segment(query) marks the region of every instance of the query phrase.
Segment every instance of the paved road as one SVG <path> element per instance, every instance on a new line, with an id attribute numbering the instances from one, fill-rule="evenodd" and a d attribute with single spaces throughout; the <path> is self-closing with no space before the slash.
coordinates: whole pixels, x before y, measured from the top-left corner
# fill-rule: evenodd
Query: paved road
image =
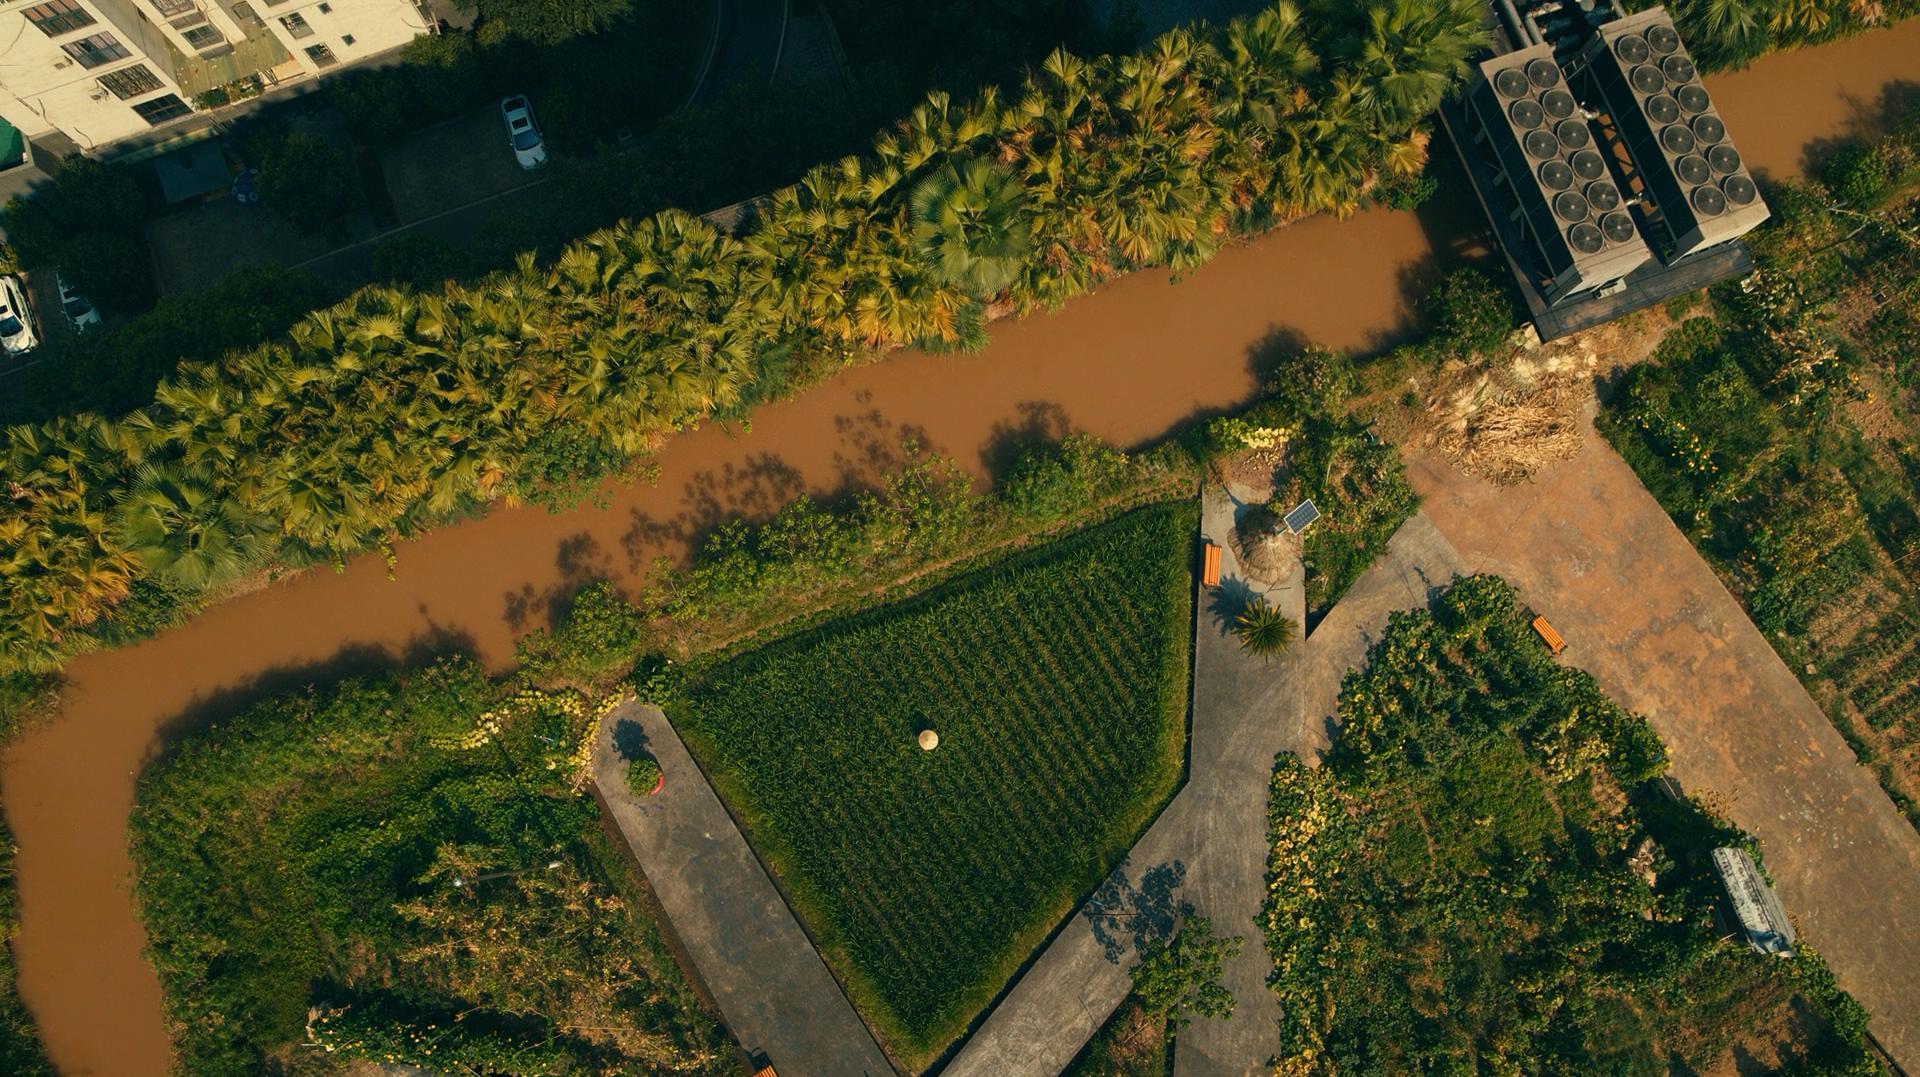
<path id="1" fill-rule="evenodd" d="M 1396 534 L 1386 553 L 1312 635 L 1285 658 L 1269 664 L 1242 655 L 1205 596 L 1196 627 L 1195 688 L 1188 782 L 1123 863 L 1038 958 L 946 1069 L 945 1077 L 1051 1077 L 1067 1065 L 1126 995 L 1139 944 L 1165 930 L 1181 902 L 1214 920 L 1217 932 L 1242 935 L 1247 943 L 1225 977 L 1238 1002 L 1230 1022 L 1202 1021 L 1182 1034 L 1175 1067 L 1180 1074 L 1265 1073 L 1267 1059 L 1278 1049 L 1277 1002 L 1264 984 L 1270 966 L 1256 920 L 1265 891 L 1267 793 L 1275 755 L 1285 749 L 1318 758 L 1344 672 L 1361 660 L 1391 611 L 1425 604 L 1432 589 L 1450 580 L 1460 560 L 1430 524 L 1418 515 Z M 1222 541 L 1229 513 L 1216 493 L 1203 516 L 1203 531 Z M 1229 548 L 1223 555 L 1223 591 L 1233 592 L 1237 573 Z"/>
<path id="2" fill-rule="evenodd" d="M 696 104 L 707 104 L 718 98 L 723 90 L 737 82 L 771 83 L 778 65 L 788 20 L 788 0 L 722 0 L 720 43 L 706 78 L 691 97 Z"/>
<path id="3" fill-rule="evenodd" d="M 893 1070 L 829 972 L 675 732 L 656 707 L 629 703 L 606 717 L 594 756 L 595 783 L 733 1035 L 748 1052 L 762 1052 L 782 1072 L 804 1077 L 891 1077 Z M 623 751 L 638 745 L 658 759 L 667 783 L 660 793 L 644 800 L 633 797 L 626 787 Z"/>
<path id="4" fill-rule="evenodd" d="M 1670 750 L 1673 774 L 1690 794 L 1715 793 L 1740 825 L 1759 836 L 1780 893 L 1806 941 L 1826 955 L 1842 986 L 1867 1006 L 1876 1036 L 1905 1070 L 1920 1071 L 1920 839 L 1732 597 L 1623 461 L 1588 426 L 1583 453 L 1516 489 L 1496 489 L 1434 459 L 1415 460 L 1411 471 L 1430 519 L 1465 554 L 1470 568 L 1507 577 L 1569 640 L 1564 659 L 1591 672 L 1611 697 L 1647 716 Z"/>

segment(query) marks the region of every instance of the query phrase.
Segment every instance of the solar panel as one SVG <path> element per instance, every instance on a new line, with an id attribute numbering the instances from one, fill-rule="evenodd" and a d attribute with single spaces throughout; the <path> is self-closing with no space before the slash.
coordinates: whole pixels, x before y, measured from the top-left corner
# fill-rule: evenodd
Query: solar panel
<path id="1" fill-rule="evenodd" d="M 1283 519 L 1288 531 L 1293 534 L 1299 534 L 1320 518 L 1319 510 L 1309 498 L 1286 514 Z"/>

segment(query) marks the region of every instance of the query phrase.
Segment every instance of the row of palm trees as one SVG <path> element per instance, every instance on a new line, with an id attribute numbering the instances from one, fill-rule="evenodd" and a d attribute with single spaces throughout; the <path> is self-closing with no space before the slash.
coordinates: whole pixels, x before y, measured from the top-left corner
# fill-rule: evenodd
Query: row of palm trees
<path id="1" fill-rule="evenodd" d="M 1819 41 L 1852 30 L 1886 24 L 1920 12 L 1920 3 L 1915 0 L 1665 0 L 1695 56 L 1712 69 L 1739 66 L 1769 51 Z"/>
<path id="2" fill-rule="evenodd" d="M 580 239 L 548 266 L 524 257 L 513 270 L 427 293 L 371 286 L 264 346 L 182 366 L 145 408 L 118 420 L 86 415 L 6 431 L 0 489 L 0 668 L 47 668 L 89 642 L 87 631 L 146 578 L 194 595 L 271 561 L 339 560 L 481 503 L 523 497 L 551 477 L 556 443 L 602 446 L 623 457 L 650 451 L 668 434 L 765 394 L 766 357 L 781 344 L 840 348 L 969 344 L 988 307 L 1018 312 L 1054 307 L 1118 274 L 1150 265 L 1189 271 L 1231 239 L 1307 213 L 1353 211 L 1378 174 L 1420 168 L 1426 143 L 1416 126 L 1459 76 L 1480 40 L 1478 0 L 1331 0 L 1302 10 L 1287 0 L 1249 20 L 1168 33 L 1137 54 L 1086 59 L 1059 50 L 1010 95 L 988 92 L 963 105 L 938 92 L 876 141 L 873 153 L 822 165 L 767 199 L 739 237 L 675 210 Z"/>

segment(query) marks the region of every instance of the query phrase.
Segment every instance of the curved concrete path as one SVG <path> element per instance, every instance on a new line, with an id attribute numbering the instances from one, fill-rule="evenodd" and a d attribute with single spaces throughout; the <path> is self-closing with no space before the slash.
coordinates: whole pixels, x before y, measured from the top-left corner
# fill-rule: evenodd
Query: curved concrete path
<path id="1" fill-rule="evenodd" d="M 747 1052 L 761 1054 L 782 1073 L 794 1077 L 888 1077 L 895 1073 L 662 712 L 651 705 L 627 703 L 604 719 L 593 758 L 594 783 L 733 1035 Z M 626 787 L 625 759 L 637 749 L 655 756 L 665 776 L 665 787 L 655 797 L 635 798 Z"/>
<path id="2" fill-rule="evenodd" d="M 1227 628 L 1247 587 L 1225 541 L 1234 507 L 1219 489 L 1209 489 L 1203 506 L 1202 535 L 1223 547 L 1222 589 L 1200 596 L 1194 655 L 1194 692 L 1188 781 L 1123 863 L 1044 950 L 943 1072 L 943 1077 L 1051 1077 L 1067 1066 L 1128 993 L 1140 944 L 1165 932 L 1183 904 L 1213 919 L 1217 932 L 1246 938 L 1240 957 L 1226 968 L 1224 979 L 1237 1001 L 1229 1021 L 1199 1021 L 1181 1034 L 1175 1060 L 1178 1074 L 1247 1074 L 1267 1072 L 1267 1061 L 1278 1049 L 1278 1001 L 1265 986 L 1271 963 L 1256 919 L 1265 894 L 1267 800 L 1274 759 L 1283 750 L 1314 760 L 1327 743 L 1326 733 L 1344 673 L 1362 660 L 1392 611 L 1421 606 L 1457 572 L 1461 560 L 1428 521 L 1418 514 L 1397 532 L 1384 555 L 1355 585 L 1310 637 L 1270 664 L 1243 654 Z"/>

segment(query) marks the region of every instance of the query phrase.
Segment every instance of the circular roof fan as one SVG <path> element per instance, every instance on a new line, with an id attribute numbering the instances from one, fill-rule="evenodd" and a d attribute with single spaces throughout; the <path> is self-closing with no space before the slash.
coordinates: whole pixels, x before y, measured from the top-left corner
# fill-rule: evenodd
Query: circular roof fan
<path id="1" fill-rule="evenodd" d="M 1587 146 L 1591 141 L 1591 133 L 1583 121 L 1569 119 L 1561 122 L 1556 126 L 1555 133 L 1562 146 L 1569 150 L 1576 150 Z"/>
<path id="2" fill-rule="evenodd" d="M 1739 171 L 1742 165 L 1741 157 L 1730 144 L 1719 144 L 1708 149 L 1707 158 L 1714 171 L 1723 174 L 1729 174 Z"/>
<path id="3" fill-rule="evenodd" d="M 1677 121 L 1681 114 L 1681 109 L 1673 97 L 1663 94 L 1659 94 L 1646 99 L 1643 104 L 1646 113 L 1655 123 L 1663 125 Z"/>
<path id="4" fill-rule="evenodd" d="M 1646 42 L 1653 52 L 1663 56 L 1671 54 L 1680 46 L 1680 37 L 1672 27 L 1656 25 L 1646 31 Z"/>
<path id="5" fill-rule="evenodd" d="M 1593 254 L 1605 248 L 1605 238 L 1600 228 L 1589 222 L 1582 222 L 1574 225 L 1567 230 L 1568 241 L 1574 250 L 1583 254 Z"/>
<path id="6" fill-rule="evenodd" d="M 1531 84 L 1536 88 L 1543 89 L 1557 85 L 1561 79 L 1559 68 L 1553 61 L 1544 58 L 1540 58 L 1528 62 L 1525 66 L 1525 74 Z"/>
<path id="7" fill-rule="evenodd" d="M 1541 96 L 1541 104 L 1547 115 L 1555 119 L 1564 119 L 1573 115 L 1577 108 L 1577 103 L 1571 94 L 1564 90 L 1558 88 L 1549 90 Z"/>
<path id="8" fill-rule="evenodd" d="M 1575 152 L 1570 159 L 1571 167 L 1578 178 L 1585 181 L 1599 179 L 1606 173 L 1605 162 L 1597 152 L 1588 149 Z"/>
<path id="9" fill-rule="evenodd" d="M 1698 114 L 1704 112 L 1711 104 L 1711 100 L 1705 89 L 1698 85 L 1691 84 L 1678 88 L 1675 95 L 1681 108 L 1689 114 Z"/>
<path id="10" fill-rule="evenodd" d="M 1696 140 L 1690 130 L 1683 126 L 1676 124 L 1662 128 L 1659 137 L 1660 143 L 1669 153 L 1678 155 L 1690 152 L 1696 147 Z"/>
<path id="11" fill-rule="evenodd" d="M 1556 215 L 1570 222 L 1583 221 L 1589 214 L 1590 208 L 1585 198 L 1577 193 L 1565 192 L 1555 196 L 1552 202 L 1552 207 Z"/>
<path id="12" fill-rule="evenodd" d="M 1697 76 L 1697 71 L 1694 64 L 1686 57 L 1681 55 L 1670 55 L 1660 62 L 1660 67 L 1667 79 L 1676 84 L 1691 83 Z"/>
<path id="13" fill-rule="evenodd" d="M 1629 75 L 1629 81 L 1634 90 L 1644 95 L 1656 94 L 1665 88 L 1666 81 L 1660 70 L 1650 65 L 1640 65 L 1633 68 Z"/>
<path id="14" fill-rule="evenodd" d="M 1530 99 L 1522 99 L 1514 102 L 1508 107 L 1508 115 L 1511 122 L 1520 129 L 1529 130 L 1540 127 L 1544 121 L 1544 115 L 1540 106 Z"/>
<path id="15" fill-rule="evenodd" d="M 1629 34 L 1621 37 L 1614 43 L 1615 55 L 1628 64 L 1642 64 L 1650 58 L 1649 42 L 1638 36 Z"/>
<path id="16" fill-rule="evenodd" d="M 1519 68 L 1507 68 L 1496 73 L 1493 80 L 1494 87 L 1501 96 L 1508 98 L 1517 98 L 1530 92 L 1530 86 L 1524 73 Z"/>
<path id="17" fill-rule="evenodd" d="M 1523 140 L 1523 146 L 1528 155 L 1538 160 L 1556 156 L 1560 153 L 1558 140 L 1549 132 L 1542 130 L 1528 131 Z"/>
<path id="18" fill-rule="evenodd" d="M 1573 185 L 1574 177 L 1572 170 L 1567 164 L 1558 160 L 1548 160 L 1539 167 L 1537 175 L 1542 185 L 1553 191 L 1565 191 Z"/>
<path id="19" fill-rule="evenodd" d="M 1745 206 L 1753 203 L 1758 196 L 1757 186 L 1747 176 L 1735 175 L 1725 178 L 1721 183 L 1721 187 L 1728 201 L 1736 206 Z"/>
<path id="20" fill-rule="evenodd" d="M 1635 238 L 1637 231 L 1630 216 L 1626 212 L 1616 211 L 1607 213 L 1600 219 L 1600 227 L 1607 239 L 1616 244 L 1627 242 Z"/>
<path id="21" fill-rule="evenodd" d="M 1726 132 L 1724 124 L 1716 117 L 1709 115 L 1702 115 L 1694 117 L 1690 124 L 1692 131 L 1703 144 L 1719 143 L 1725 138 Z"/>
<path id="22" fill-rule="evenodd" d="M 1681 180 L 1690 185 L 1696 185 L 1708 182 L 1712 177 L 1712 172 L 1706 159 L 1696 154 L 1689 154 L 1679 158 L 1674 165 L 1674 170 Z"/>
<path id="23" fill-rule="evenodd" d="M 1719 188 L 1711 186 L 1704 186 L 1694 189 L 1689 198 L 1694 210 L 1704 217 L 1716 217 L 1727 209 L 1727 198 Z"/>
<path id="24" fill-rule="evenodd" d="M 1595 181 L 1587 186 L 1585 194 L 1591 206 L 1597 211 L 1603 212 L 1617 209 L 1621 202 L 1618 190 L 1612 183 L 1605 181 Z"/>

